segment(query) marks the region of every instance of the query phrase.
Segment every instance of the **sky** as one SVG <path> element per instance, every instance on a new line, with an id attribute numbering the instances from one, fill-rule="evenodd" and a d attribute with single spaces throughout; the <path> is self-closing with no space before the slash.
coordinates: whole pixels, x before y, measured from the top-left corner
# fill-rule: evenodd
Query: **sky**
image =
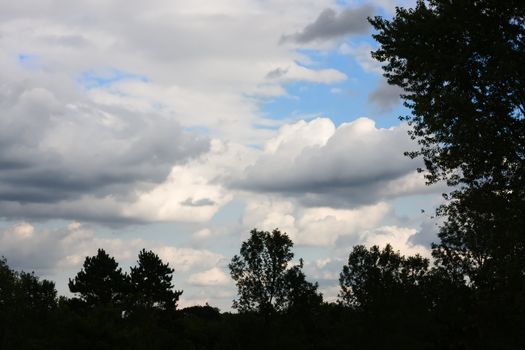
<path id="1" fill-rule="evenodd" d="M 426 186 L 422 174 L 416 172 L 422 161 L 405 157 L 402 152 L 418 149 L 406 133 L 410 128 L 397 117 L 411 113 L 402 105 L 399 89 L 388 85 L 370 52 L 378 47 L 366 18 L 377 15 L 391 17 L 396 6 L 412 6 L 414 1 L 252 0 L 132 1 L 0 0 L 0 235 L 0 254 L 6 257 L 11 268 L 30 271 L 56 282 L 58 293 L 69 296 L 67 283 L 81 268 L 84 259 L 103 247 L 127 272 L 142 248 L 151 249 L 175 269 L 174 286 L 183 292 L 179 307 L 208 303 L 228 312 L 237 292 L 226 267 L 252 229 L 286 231 L 294 242 L 295 262 L 303 257 L 308 280 L 317 281 L 326 301 L 337 298 L 339 273 L 353 246 L 390 243 L 404 254 L 429 255 L 430 242 L 436 240 L 433 210 L 441 201 L 442 186 Z"/>

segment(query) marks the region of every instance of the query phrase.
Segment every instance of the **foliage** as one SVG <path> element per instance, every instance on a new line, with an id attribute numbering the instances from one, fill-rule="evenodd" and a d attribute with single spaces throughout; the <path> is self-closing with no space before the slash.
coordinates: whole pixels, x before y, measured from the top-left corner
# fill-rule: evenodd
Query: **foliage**
<path id="1" fill-rule="evenodd" d="M 344 304 L 356 308 L 364 309 L 375 307 L 379 304 L 383 306 L 387 303 L 413 303 L 424 295 L 424 289 L 429 272 L 429 261 L 418 255 L 410 257 L 401 256 L 399 252 L 394 251 L 389 244 L 382 250 L 377 246 L 373 246 L 369 249 L 361 245 L 354 247 L 348 258 L 348 264 L 344 266 L 339 279 L 341 288 L 340 297 Z"/>
<path id="2" fill-rule="evenodd" d="M 118 304 L 122 303 L 125 295 L 129 289 L 127 277 L 118 266 L 114 258 L 109 256 L 103 249 L 98 249 L 97 255 L 92 257 L 86 257 L 81 271 L 77 273 L 74 279 L 69 281 L 69 288 L 72 293 L 78 293 L 83 301 L 90 307 L 101 305 Z"/>
<path id="3" fill-rule="evenodd" d="M 46 348 L 48 336 L 40 326 L 50 318 L 51 313 L 55 311 L 57 306 L 57 294 L 54 283 L 48 280 L 41 280 L 32 273 L 11 271 L 4 258 L 0 258 L 0 348 L 9 347 L 17 348 L 32 347 Z M 31 332 L 31 336 L 27 337 L 27 332 Z"/>
<path id="4" fill-rule="evenodd" d="M 175 310 L 177 302 L 183 291 L 174 291 L 172 281 L 174 269 L 170 268 L 168 263 L 163 263 L 161 259 L 154 252 L 143 249 L 139 252 L 138 259 L 138 265 L 131 268 L 130 276 L 132 300 L 133 306 L 139 306 L 145 308 L 157 308 L 163 310 Z"/>
<path id="5" fill-rule="evenodd" d="M 434 0 L 426 2 L 419 1 L 415 9 L 398 9 L 392 21 L 377 17 L 370 21 L 379 32 L 373 37 L 382 45 L 372 56 L 385 63 L 384 70 L 389 83 L 403 87 L 406 104 L 413 113 L 405 118 L 413 127 L 411 135 L 421 146 L 420 150 L 407 153 L 413 157 L 422 157 L 425 163 L 429 184 L 444 180 L 454 188 L 447 203 L 437 212 L 449 219 L 439 232 L 441 241 L 434 253 L 437 259 L 479 285 L 489 276 L 499 276 L 499 282 L 490 279 L 491 284 L 514 280 L 525 270 L 525 124 L 525 3 L 519 0 L 499 1 L 455 1 Z"/>
<path id="6" fill-rule="evenodd" d="M 305 314 L 312 312 L 322 304 L 323 300 L 322 294 L 317 292 L 318 286 L 318 282 L 312 283 L 307 281 L 305 275 L 302 271 L 303 265 L 303 260 L 300 258 L 300 264 L 292 267 L 286 271 L 285 280 L 285 284 L 287 299 L 286 310 L 293 312 L 297 312 Z"/>
<path id="7" fill-rule="evenodd" d="M 467 1 L 430 0 L 425 2 L 419 1 L 414 9 L 397 9 L 392 21 L 377 17 L 370 21 L 377 31 L 374 36 L 381 46 L 372 55 L 384 64 L 384 74 L 389 83 L 402 87 L 405 92 L 403 96 L 412 114 L 404 118 L 413 128 L 411 135 L 422 147 L 407 155 L 423 158 L 428 184 L 444 181 L 453 188 L 445 197 L 448 201 L 438 209 L 438 214 L 446 219 L 439 232 L 440 243 L 433 245 L 433 255 L 437 261 L 432 280 L 438 288 L 434 301 L 440 310 L 447 310 L 444 300 L 450 289 L 461 297 L 448 299 L 462 310 L 463 328 L 467 323 L 479 337 L 481 346 L 504 348 L 509 341 L 520 336 L 518 329 L 525 327 L 525 161 L 525 2 L 518 0 L 497 1 L 491 0 Z M 446 315 L 449 319 L 457 318 L 453 312 Z"/>
<path id="8" fill-rule="evenodd" d="M 296 303 L 309 302 L 317 298 L 317 286 L 306 282 L 301 271 L 302 265 L 292 267 L 288 266 L 294 255 L 291 250 L 293 243 L 286 234 L 276 229 L 270 232 L 253 229 L 250 238 L 241 244 L 240 255 L 235 255 L 229 265 L 232 277 L 236 283 L 239 294 L 239 299 L 234 301 L 233 307 L 242 312 L 257 311 L 267 314 L 276 311 L 282 311 Z M 307 296 L 300 294 L 307 292 Z"/>

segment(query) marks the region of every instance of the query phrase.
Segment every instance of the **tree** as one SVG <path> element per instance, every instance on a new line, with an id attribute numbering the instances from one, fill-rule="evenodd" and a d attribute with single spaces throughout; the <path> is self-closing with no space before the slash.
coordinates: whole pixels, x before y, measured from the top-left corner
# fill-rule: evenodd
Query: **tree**
<path id="1" fill-rule="evenodd" d="M 323 295 L 317 291 L 318 287 L 318 282 L 312 283 L 307 281 L 305 275 L 302 270 L 303 266 L 303 260 L 300 258 L 300 263 L 287 270 L 285 278 L 286 284 L 285 283 L 286 288 L 287 302 L 285 308 L 289 311 L 296 312 L 304 314 L 311 313 L 312 310 L 320 306 L 323 302 Z"/>
<path id="2" fill-rule="evenodd" d="M 435 274 L 445 285 L 460 289 L 465 286 L 470 288 L 472 309 L 466 312 L 477 334 L 488 335 L 502 348 L 520 336 L 519 330 L 525 326 L 525 152 L 525 2 L 518 0 L 497 1 L 493 0 L 464 1 L 458 0 L 430 0 L 425 2 L 419 1 L 414 9 L 398 8 L 392 21 L 377 17 L 370 20 L 378 32 L 373 36 L 380 44 L 380 48 L 371 54 L 384 64 L 384 75 L 389 82 L 404 89 L 405 105 L 411 109 L 411 115 L 403 118 L 412 126 L 411 137 L 419 142 L 420 149 L 406 154 L 412 157 L 421 157 L 424 162 L 428 184 L 444 181 L 453 188 L 445 197 L 448 201 L 436 212 L 446 220 L 439 230 L 440 241 L 432 247 L 436 262 Z M 484 338 L 480 344 L 490 347 L 488 338 Z"/>
<path id="3" fill-rule="evenodd" d="M 18 272 L 10 269 L 5 258 L 0 258 L 0 348 L 33 348 L 37 344 L 44 344 L 47 337 L 48 323 L 57 306 L 57 294 L 54 283 L 45 279 L 40 279 L 32 273 Z"/>
<path id="4" fill-rule="evenodd" d="M 125 296 L 129 289 L 127 277 L 118 266 L 114 258 L 109 256 L 103 249 L 98 249 L 97 255 L 92 257 L 86 257 L 81 271 L 77 273 L 74 279 L 69 281 L 69 288 L 71 292 L 80 294 L 80 298 L 90 307 L 94 307 L 100 305 L 118 305 L 122 303 Z"/>
<path id="5" fill-rule="evenodd" d="M 378 31 L 374 38 L 382 45 L 372 56 L 385 63 L 384 74 L 388 82 L 404 89 L 405 104 L 413 113 L 404 118 L 413 128 L 410 135 L 422 146 L 419 150 L 407 153 L 412 157 L 422 157 L 426 168 L 426 177 L 429 184 L 444 180 L 454 189 L 446 198 L 450 201 L 438 210 L 438 214 L 448 218 L 439 233 L 441 242 L 435 246 L 434 254 L 440 263 L 456 273 L 456 277 L 481 286 L 488 283 L 501 289 L 524 287 L 522 275 L 525 270 L 525 3 L 519 0 L 496 1 L 491 0 L 467 1 L 433 0 L 425 2 L 419 0 L 414 10 L 398 8 L 392 21 L 377 17 L 370 21 Z"/>
<path id="6" fill-rule="evenodd" d="M 150 309 L 155 308 L 165 310 L 175 310 L 179 297 L 183 291 L 174 291 L 172 281 L 174 269 L 170 268 L 168 263 L 164 264 L 155 252 L 143 250 L 138 254 L 138 265 L 131 268 L 130 278 L 132 293 L 131 293 L 133 305 Z"/>
<path id="7" fill-rule="evenodd" d="M 288 266 L 294 255 L 291 251 L 293 243 L 288 236 L 277 229 L 270 232 L 253 229 L 250 238 L 241 244 L 240 255 L 235 255 L 229 265 L 232 277 L 236 283 L 240 299 L 234 301 L 233 307 L 242 312 L 251 311 L 257 311 L 267 314 L 272 312 L 285 310 L 292 305 L 299 302 L 304 296 L 300 293 L 317 294 L 317 284 L 313 285 L 305 281 L 304 276 L 301 270 L 302 265 L 292 267 Z"/>
<path id="8" fill-rule="evenodd" d="M 377 246 L 372 246 L 369 250 L 365 246 L 359 245 L 354 247 L 348 258 L 348 264 L 343 266 L 339 281 L 341 289 L 339 296 L 344 304 L 359 309 L 380 309 L 385 312 L 382 308 L 389 304 L 398 306 L 412 304 L 423 298 L 425 294 L 424 289 L 429 272 L 429 261 L 418 255 L 407 257 L 402 256 L 388 244 L 382 250 Z"/>

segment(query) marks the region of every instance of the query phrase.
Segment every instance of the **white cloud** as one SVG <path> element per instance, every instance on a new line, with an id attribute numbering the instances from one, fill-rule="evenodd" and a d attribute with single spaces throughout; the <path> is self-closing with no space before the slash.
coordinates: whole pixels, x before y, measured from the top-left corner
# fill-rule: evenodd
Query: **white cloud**
<path id="1" fill-rule="evenodd" d="M 366 118 L 361 118 L 349 123 L 345 123 L 336 128 L 329 119 L 318 119 L 308 122 L 301 121 L 295 124 L 283 126 L 275 137 L 268 141 L 264 152 L 255 163 L 247 168 L 242 178 L 233 182 L 234 185 L 244 189 L 264 193 L 273 193 L 298 199 L 304 204 L 309 206 L 354 207 L 408 194 L 429 191 L 424 184 L 423 176 L 415 171 L 419 163 L 402 154 L 418 147 L 408 136 L 406 125 L 388 128 L 377 128 L 373 120 Z"/>
<path id="2" fill-rule="evenodd" d="M 232 283 L 231 279 L 221 268 L 215 267 L 208 270 L 190 275 L 188 282 L 191 284 L 199 286 L 209 286 L 226 285 Z"/>
<path id="3" fill-rule="evenodd" d="M 304 208 L 293 202 L 261 195 L 248 201 L 243 217 L 243 225 L 248 233 L 250 228 L 256 228 L 268 231 L 278 228 L 289 235 L 296 245 L 332 247 L 342 237 L 350 237 L 355 242 L 359 242 L 361 238 L 361 233 L 377 227 L 387 219 L 393 216 L 392 208 L 384 202 L 353 209 L 337 209 L 326 207 L 316 207 Z"/>
<path id="4" fill-rule="evenodd" d="M 156 247 L 154 251 L 164 260 L 170 263 L 170 265 L 174 267 L 176 271 L 186 272 L 194 268 L 203 268 L 214 266 L 225 259 L 225 257 L 221 255 L 207 250 L 187 248 L 179 248 L 171 246 L 162 246 L 160 247 Z"/>
<path id="5" fill-rule="evenodd" d="M 430 257 L 430 247 L 412 243 L 411 238 L 418 233 L 416 229 L 412 228 L 393 226 L 383 226 L 371 231 L 362 233 L 363 243 L 367 246 L 377 245 L 382 249 L 386 244 L 390 244 L 395 250 L 399 250 L 403 255 L 412 255 L 419 254 L 425 257 Z"/>
<path id="6" fill-rule="evenodd" d="M 294 63 L 284 68 L 278 68 L 271 71 L 267 74 L 267 79 L 274 81 L 285 82 L 302 81 L 320 83 L 329 84 L 343 81 L 347 79 L 347 76 L 343 73 L 334 69 L 324 69 L 314 70 Z"/>

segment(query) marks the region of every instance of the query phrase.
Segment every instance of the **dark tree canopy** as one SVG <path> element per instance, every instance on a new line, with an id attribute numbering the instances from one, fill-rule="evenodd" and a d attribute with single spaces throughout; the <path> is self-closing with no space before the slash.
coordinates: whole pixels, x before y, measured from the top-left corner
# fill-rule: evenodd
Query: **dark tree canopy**
<path id="1" fill-rule="evenodd" d="M 233 307 L 242 312 L 251 311 L 259 311 L 265 313 L 284 310 L 295 303 L 308 302 L 319 298 L 316 290 L 317 286 L 306 281 L 301 270 L 302 266 L 289 266 L 294 255 L 291 250 L 293 243 L 287 235 L 276 229 L 270 232 L 253 229 L 249 239 L 241 244 L 240 255 L 234 256 L 229 266 L 232 277 L 236 283 L 240 299 L 234 301 Z"/>
<path id="2" fill-rule="evenodd" d="M 411 136 L 419 142 L 421 148 L 408 154 L 413 157 L 423 157 L 429 183 L 444 180 L 453 187 L 447 202 L 437 212 L 447 219 L 439 232 L 441 242 L 435 246 L 434 255 L 438 261 L 454 278 L 490 288 L 524 290 L 525 254 L 525 2 L 520 0 L 498 1 L 494 0 L 464 1 L 433 0 L 418 3 L 415 9 L 398 9 L 392 21 L 377 17 L 370 21 L 378 31 L 374 38 L 382 45 L 372 56 L 385 63 L 384 70 L 389 83 L 402 87 L 405 91 L 406 105 L 413 113 L 405 118 L 413 127 Z"/>
<path id="3" fill-rule="evenodd" d="M 355 308 L 364 309 L 386 305 L 388 303 L 405 305 L 409 302 L 413 303 L 425 293 L 423 289 L 429 274 L 429 261 L 418 255 L 409 257 L 402 256 L 389 245 L 382 249 L 377 246 L 373 246 L 369 249 L 361 245 L 354 247 L 348 258 L 348 264 L 344 266 L 340 276 L 341 291 L 339 295 L 344 304 Z"/>
<path id="4" fill-rule="evenodd" d="M 170 268 L 168 263 L 163 263 L 161 259 L 154 252 L 143 249 L 138 256 L 138 265 L 131 268 L 130 277 L 133 305 L 148 308 L 156 308 L 164 310 L 175 310 L 177 303 L 182 291 L 174 291 L 172 282 L 174 269 Z"/>
<path id="5" fill-rule="evenodd" d="M 103 249 L 98 249 L 97 255 L 92 257 L 86 257 L 81 271 L 77 273 L 74 279 L 69 281 L 69 288 L 72 293 L 78 293 L 83 301 L 91 307 L 99 305 L 110 304 L 118 304 L 122 303 L 126 293 L 129 291 L 127 279 L 126 275 L 122 272 L 114 258 L 109 256 Z"/>
<path id="6" fill-rule="evenodd" d="M 286 272 L 285 280 L 286 282 L 285 286 L 286 288 L 287 302 L 285 307 L 288 311 L 304 313 L 303 314 L 311 312 L 324 302 L 322 294 L 317 292 L 318 286 L 318 282 L 312 283 L 307 281 L 305 275 L 302 270 L 303 266 L 303 261 L 301 258 L 299 265 L 295 265 Z"/>
<path id="7" fill-rule="evenodd" d="M 398 9 L 392 21 L 377 17 L 370 21 L 379 32 L 373 37 L 382 45 L 372 55 L 385 64 L 384 71 L 389 83 L 402 87 L 405 91 L 406 104 L 412 111 L 412 115 L 406 118 L 414 128 L 412 135 L 420 142 L 422 149 L 411 154 L 415 156 L 422 155 L 429 172 L 428 179 L 432 182 L 442 179 L 448 180 L 450 184 L 480 185 L 489 183 L 504 187 L 522 184 L 523 164 L 525 157 L 525 3 L 520 0 L 497 1 L 493 0 L 468 1 L 431 0 L 426 2 L 419 1 L 415 9 Z"/>
<path id="8" fill-rule="evenodd" d="M 381 46 L 372 56 L 384 63 L 384 74 L 389 83 L 403 88 L 407 107 L 411 109 L 411 115 L 404 118 L 413 128 L 410 136 L 419 142 L 420 148 L 407 155 L 423 158 L 428 184 L 445 181 L 452 187 L 450 193 L 445 195 L 447 202 L 436 211 L 445 220 L 439 231 L 439 242 L 432 247 L 436 263 L 432 281 L 438 292 L 434 294 L 434 304 L 446 311 L 446 303 L 455 305 L 458 314 L 449 308 L 444 318 L 461 320 L 463 328 L 466 323 L 479 338 L 481 346 L 504 348 L 518 337 L 525 324 L 525 202 L 525 2 L 521 0 L 478 0 L 474 1 L 450 0 L 419 1 L 414 9 L 398 9 L 393 19 L 374 18 L 370 21 L 377 31 L 374 37 Z"/>

